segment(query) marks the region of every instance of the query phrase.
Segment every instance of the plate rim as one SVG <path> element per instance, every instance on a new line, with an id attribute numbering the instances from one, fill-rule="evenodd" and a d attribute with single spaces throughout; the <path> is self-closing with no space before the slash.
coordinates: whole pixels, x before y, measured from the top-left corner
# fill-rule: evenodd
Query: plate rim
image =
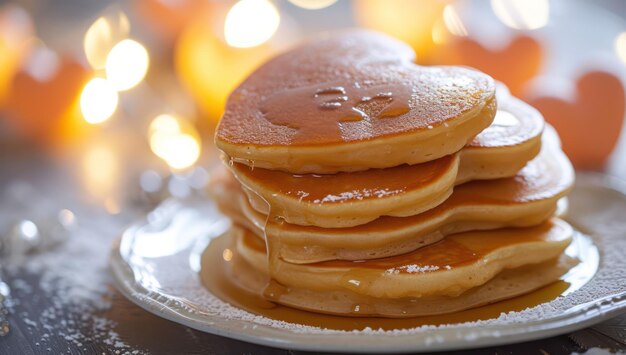
<path id="1" fill-rule="evenodd" d="M 109 265 L 117 289 L 129 300 L 145 310 L 158 316 L 203 332 L 260 345 L 293 350 L 317 351 L 377 353 L 383 351 L 387 353 L 403 353 L 425 351 L 444 351 L 476 348 L 502 345 L 540 339 L 579 330 L 626 312 L 626 292 L 608 296 L 579 305 L 575 311 L 545 320 L 535 320 L 530 322 L 481 326 L 479 331 L 480 335 L 476 336 L 477 329 L 470 327 L 460 327 L 440 328 L 420 333 L 402 334 L 376 333 L 340 333 L 330 334 L 295 332 L 245 320 L 186 312 L 182 309 L 177 310 L 149 296 L 152 292 L 135 282 L 132 269 L 121 255 L 119 247 L 120 236 L 113 245 Z M 610 189 L 626 198 L 626 182 L 611 176 L 597 173 L 578 173 L 577 183 Z M 397 339 L 391 344 L 378 341 L 383 337 Z M 132 229 L 143 222 L 137 222 L 124 231 Z"/>

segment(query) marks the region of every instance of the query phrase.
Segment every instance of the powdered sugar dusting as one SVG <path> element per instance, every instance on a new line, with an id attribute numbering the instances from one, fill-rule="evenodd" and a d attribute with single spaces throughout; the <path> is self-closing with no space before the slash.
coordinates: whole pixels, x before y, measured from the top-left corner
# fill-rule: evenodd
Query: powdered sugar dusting
<path id="1" fill-rule="evenodd" d="M 77 215 L 78 225 L 68 232 L 63 242 L 27 255 L 12 255 L 1 264 L 11 290 L 9 307 L 11 323 L 15 321 L 24 325 L 21 329 L 32 341 L 38 353 L 58 351 L 59 339 L 64 340 L 71 347 L 80 353 L 92 350 L 93 343 L 108 346 L 107 353 L 116 354 L 142 354 L 142 350 L 134 349 L 122 339 L 115 329 L 117 324 L 103 315 L 111 307 L 112 279 L 108 271 L 108 261 L 110 246 L 114 238 L 129 220 L 114 219 L 96 206 L 76 206 Z M 61 198 L 46 196 L 33 190 L 20 197 L 29 203 L 23 206 L 13 204 L 2 210 L 4 222 L 22 214 L 39 215 L 55 214 L 64 205 L 58 205 Z M 45 235 L 48 226 L 42 222 L 38 227 Z M 131 214 L 125 218 L 136 218 Z"/>
<path id="2" fill-rule="evenodd" d="M 316 199 L 312 202 L 316 204 L 331 203 L 340 203 L 352 200 L 361 200 L 372 197 L 381 198 L 388 196 L 394 195 L 403 192 L 403 190 L 377 189 L 364 189 L 356 190 L 343 192 L 337 195 L 328 195 L 321 199 Z"/>
<path id="3" fill-rule="evenodd" d="M 407 273 L 413 274 L 418 273 L 423 273 L 436 271 L 442 269 L 450 270 L 451 266 L 448 265 L 441 267 L 434 265 L 429 265 L 421 266 L 414 264 L 406 265 L 398 267 L 387 269 L 385 272 L 388 274 L 398 274 L 403 271 Z"/>

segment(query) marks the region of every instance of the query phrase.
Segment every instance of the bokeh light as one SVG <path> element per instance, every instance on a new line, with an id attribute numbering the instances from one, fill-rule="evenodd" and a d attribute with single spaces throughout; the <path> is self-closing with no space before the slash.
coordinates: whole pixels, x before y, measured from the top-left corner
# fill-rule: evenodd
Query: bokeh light
<path id="1" fill-rule="evenodd" d="M 150 193 L 155 193 L 159 191 L 162 187 L 163 183 L 163 179 L 160 174 L 156 171 L 152 170 L 146 170 L 141 174 L 140 179 L 140 185 L 143 191 Z"/>
<path id="2" fill-rule="evenodd" d="M 441 20 L 435 23 L 432 28 L 431 33 L 432 40 L 434 44 L 440 45 L 445 44 L 447 41 L 449 36 L 445 25 L 443 21 L 443 19 L 441 19 Z"/>
<path id="3" fill-rule="evenodd" d="M 153 135 L 155 133 L 160 131 L 163 132 L 179 133 L 182 130 L 179 124 L 178 119 L 171 115 L 167 114 L 162 114 L 154 118 L 149 127 L 149 135 Z"/>
<path id="4" fill-rule="evenodd" d="M 82 92 L 80 99 L 80 106 L 83 117 L 89 124 L 98 124 L 107 120 L 113 115 L 117 108 L 119 99 L 117 93 L 112 85 L 106 80 L 102 78 L 95 78 L 87 83 Z"/>
<path id="5" fill-rule="evenodd" d="M 280 23 L 280 16 L 278 11 L 271 1 L 263 0 L 241 0 L 232 6 L 227 15 L 225 20 L 224 31 L 224 36 L 227 43 L 233 47 L 244 48 L 257 46 L 267 41 L 274 35 L 278 28 Z"/>
<path id="6" fill-rule="evenodd" d="M 59 73 L 61 62 L 59 55 L 42 43 L 40 44 L 32 48 L 29 58 L 24 64 L 24 70 L 28 73 L 35 79 L 40 82 L 48 82 Z"/>
<path id="7" fill-rule="evenodd" d="M 193 165 L 199 158 L 201 149 L 199 135 L 193 126 L 187 122 L 175 116 L 167 114 L 163 114 L 156 117 L 149 126 L 149 142 L 152 152 L 157 156 L 165 161 L 172 169 L 179 170 L 185 169 Z"/>
<path id="8" fill-rule="evenodd" d="M 453 0 L 422 1 L 408 0 L 360 0 L 351 2 L 354 10 L 355 20 L 360 26 L 373 29 L 390 35 L 408 43 L 416 52 L 419 61 L 429 56 L 437 47 L 432 37 L 432 30 L 436 23 L 442 21 L 443 9 Z"/>
<path id="9" fill-rule="evenodd" d="M 95 69 L 104 69 L 108 55 L 114 45 L 127 37 L 130 31 L 130 24 L 126 15 L 120 10 L 109 15 L 100 17 L 91 25 L 84 36 L 83 45 L 86 57 L 90 65 Z"/>
<path id="10" fill-rule="evenodd" d="M 114 46 L 107 57 L 105 66 L 106 70 L 107 79 L 113 86 L 116 90 L 121 91 L 131 89 L 142 81 L 146 74 L 149 66 L 149 56 L 147 51 L 143 45 L 131 39 L 125 39 Z"/>
<path id="11" fill-rule="evenodd" d="M 119 157 L 114 150 L 113 144 L 105 141 L 97 141 L 87 146 L 82 157 L 81 172 L 82 180 L 87 193 L 92 197 L 107 204 L 106 200 L 114 200 L 113 196 L 119 187 L 122 168 Z"/>
<path id="12" fill-rule="evenodd" d="M 615 50 L 619 58 L 626 64 L 626 32 L 621 32 L 617 37 L 615 41 Z"/>
<path id="13" fill-rule="evenodd" d="M 70 210 L 68 209 L 63 209 L 58 212 L 57 218 L 60 224 L 65 227 L 65 228 L 70 229 L 76 226 L 77 223 L 75 214 Z"/>
<path id="14" fill-rule="evenodd" d="M 110 197 L 104 199 L 103 203 L 104 207 L 107 212 L 108 213 L 112 215 L 116 215 L 120 213 L 121 211 L 121 207 L 120 203 L 117 199 Z"/>
<path id="15" fill-rule="evenodd" d="M 151 137 L 151 145 L 153 152 L 167 163 L 171 168 L 178 169 L 184 169 L 194 164 L 199 157 L 200 149 L 198 142 L 191 136 L 187 134 L 169 134 L 162 132 L 158 132 Z"/>
<path id="16" fill-rule="evenodd" d="M 231 91 L 248 75 L 275 52 L 279 46 L 270 46 L 269 43 L 245 49 L 232 47 L 219 38 L 214 29 L 204 21 L 194 21 L 180 35 L 175 50 L 174 63 L 177 74 L 184 85 L 194 97 L 195 101 L 207 116 L 215 123 L 223 112 L 227 98 Z"/>
<path id="17" fill-rule="evenodd" d="M 231 261 L 233 256 L 233 252 L 229 249 L 228 248 L 223 250 L 222 256 L 225 261 Z"/>
<path id="18" fill-rule="evenodd" d="M 330 6 L 337 2 L 337 0 L 289 0 L 289 2 L 299 7 L 306 9 L 313 10 L 322 9 Z"/>
<path id="19" fill-rule="evenodd" d="M 467 31 L 461 19 L 458 14 L 453 5 L 449 4 L 445 6 L 443 13 L 443 18 L 445 26 L 451 34 L 458 36 L 467 36 Z"/>
<path id="20" fill-rule="evenodd" d="M 494 12 L 500 21 L 504 23 L 505 25 L 514 29 L 527 30 L 537 29 L 543 27 L 548 23 L 549 17 L 549 0 L 492 0 L 491 5 Z"/>
<path id="21" fill-rule="evenodd" d="M 38 227 L 32 221 L 28 220 L 24 220 L 19 223 L 17 227 L 22 235 L 27 239 L 32 241 L 36 239 L 39 233 Z"/>

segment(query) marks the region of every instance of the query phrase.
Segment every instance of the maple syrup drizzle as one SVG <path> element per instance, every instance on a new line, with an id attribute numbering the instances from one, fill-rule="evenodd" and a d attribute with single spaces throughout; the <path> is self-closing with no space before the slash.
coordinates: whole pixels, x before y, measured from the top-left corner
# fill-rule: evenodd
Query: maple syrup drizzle
<path id="1" fill-rule="evenodd" d="M 267 256 L 268 268 L 269 272 L 265 283 L 265 287 L 263 291 L 263 296 L 269 300 L 278 300 L 282 293 L 281 289 L 277 287 L 275 282 L 273 281 L 273 277 L 278 271 L 280 252 L 279 238 L 269 238 L 266 232 L 266 225 L 271 220 L 280 221 L 279 217 L 272 212 L 271 205 L 268 204 L 269 208 L 269 213 L 263 228 L 265 248 Z"/>
<path id="2" fill-rule="evenodd" d="M 389 84 L 369 86 L 365 87 L 357 83 L 353 85 L 346 85 L 326 84 L 297 88 L 279 92 L 265 99 L 261 105 L 261 111 L 266 119 L 273 124 L 298 129 L 292 139 L 294 143 L 313 137 L 328 136 L 335 138 L 341 138 L 340 123 L 346 122 L 387 118 L 400 116 L 409 112 L 411 108 L 409 102 L 413 93 L 413 87 L 402 84 Z"/>
<path id="3" fill-rule="evenodd" d="M 590 279 L 595 272 L 595 268 L 590 263 L 593 258 L 584 259 L 578 272 L 535 291 L 506 300 L 483 306 L 458 312 L 440 315 L 405 318 L 361 317 L 346 317 L 305 311 L 281 305 L 270 301 L 250 290 L 243 289 L 233 281 L 233 273 L 228 271 L 231 266 L 233 252 L 229 248 L 229 241 L 226 235 L 212 241 L 202 255 L 201 259 L 202 267 L 200 274 L 201 281 L 213 294 L 232 305 L 261 316 L 291 323 L 338 330 L 360 330 L 366 328 L 390 330 L 412 328 L 424 325 L 436 325 L 460 323 L 497 318 L 502 312 L 520 311 L 524 309 L 548 302 L 582 287 L 581 279 Z M 276 283 L 270 283 L 265 291 L 265 296 L 273 292 L 273 298 L 279 297 L 284 287 Z M 228 258 L 222 257 L 227 254 Z M 575 281 L 570 284 L 569 280 Z"/>
<path id="4" fill-rule="evenodd" d="M 280 265 L 279 261 L 281 246 L 280 238 L 269 238 L 266 232 L 266 225 L 271 222 L 276 223 L 282 223 L 283 219 L 271 209 L 271 205 L 261 197 L 259 196 L 262 201 L 264 201 L 267 206 L 268 213 L 262 227 L 263 237 L 263 241 L 257 240 L 261 245 L 256 247 L 263 249 L 267 256 L 266 258 L 268 266 L 268 274 L 261 276 L 265 278 L 264 282 L 265 286 L 262 292 L 265 298 L 271 300 L 278 300 L 282 294 L 282 287 L 274 281 L 272 275 L 276 274 Z"/>
<path id="5" fill-rule="evenodd" d="M 314 174 L 291 174 L 276 170 L 262 169 L 252 169 L 248 166 L 240 163 L 234 163 L 233 168 L 239 176 L 243 176 L 269 190 L 280 191 L 281 195 L 298 196 L 300 201 L 316 203 L 323 203 L 342 202 L 346 200 L 354 200 L 373 199 L 400 194 L 427 186 L 437 180 L 454 168 L 458 158 L 454 154 L 424 163 L 413 165 L 403 165 L 386 169 L 370 169 L 366 171 L 320 175 Z"/>

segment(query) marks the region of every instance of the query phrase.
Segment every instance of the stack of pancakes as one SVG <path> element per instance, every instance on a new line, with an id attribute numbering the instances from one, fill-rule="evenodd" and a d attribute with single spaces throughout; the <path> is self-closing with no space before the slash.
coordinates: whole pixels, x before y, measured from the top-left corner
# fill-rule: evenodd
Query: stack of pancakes
<path id="1" fill-rule="evenodd" d="M 572 239 L 572 227 L 555 216 L 574 180 L 573 168 L 561 150 L 558 136 L 537 111 L 514 97 L 485 74 L 461 67 L 423 67 L 413 64 L 414 52 L 407 46 L 383 35 L 362 31 L 333 34 L 311 41 L 270 61 L 253 73 L 231 96 L 215 139 L 225 161 L 223 171 L 214 173 L 211 190 L 221 210 L 234 220 L 230 232 L 229 276 L 238 286 L 281 304 L 314 311 L 346 315 L 402 317 L 452 312 L 520 295 L 558 280 L 574 263 L 562 253 Z"/>

